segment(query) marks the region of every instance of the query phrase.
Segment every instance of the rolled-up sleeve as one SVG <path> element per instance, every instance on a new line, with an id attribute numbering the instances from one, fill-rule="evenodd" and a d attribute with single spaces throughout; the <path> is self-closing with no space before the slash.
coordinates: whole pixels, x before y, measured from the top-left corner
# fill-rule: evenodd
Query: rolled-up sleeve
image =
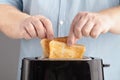
<path id="1" fill-rule="evenodd" d="M 23 6 L 22 1 L 23 0 L 0 0 L 0 4 L 8 4 L 14 6 L 20 10 L 22 11 Z"/>

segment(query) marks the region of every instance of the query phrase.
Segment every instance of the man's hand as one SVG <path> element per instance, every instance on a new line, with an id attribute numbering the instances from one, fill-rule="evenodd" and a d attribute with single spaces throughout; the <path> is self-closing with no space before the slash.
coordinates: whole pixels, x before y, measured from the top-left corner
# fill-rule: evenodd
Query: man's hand
<path id="1" fill-rule="evenodd" d="M 52 24 L 50 20 L 43 16 L 31 16 L 25 19 L 19 23 L 18 24 L 17 26 L 6 27 L 5 29 L 2 29 L 2 32 L 6 34 L 8 36 L 12 38 L 19 39 L 23 38 L 27 39 L 31 39 L 36 37 L 41 38 L 47 38 L 52 39 L 54 35 L 52 27 Z"/>
<path id="2" fill-rule="evenodd" d="M 113 26 L 114 22 L 112 22 L 111 18 L 109 16 L 97 13 L 83 12 L 81 12 L 77 14 L 74 19 L 71 25 L 70 32 L 69 31 L 68 42 L 67 40 L 68 45 L 71 45 L 75 43 L 76 41 L 77 40 L 85 36 L 85 37 L 89 37 L 89 36 L 93 38 L 97 38 L 100 34 L 108 32 L 112 26 Z"/>
<path id="3" fill-rule="evenodd" d="M 20 27 L 24 29 L 24 31 L 22 35 L 23 35 L 23 38 L 28 39 L 35 38 L 36 37 L 43 38 L 47 38 L 52 39 L 54 35 L 52 27 L 52 24 L 50 20 L 43 16 L 33 16 L 31 17 L 30 17 L 26 19 L 21 23 Z"/>
<path id="4" fill-rule="evenodd" d="M 53 38 L 54 32 L 53 34 L 52 24 L 50 20 L 43 16 L 31 16 L 18 10 L 16 7 L 4 4 L 1 4 L 0 7 L 0 12 L 3 12 L 1 13 L 0 14 L 0 31 L 7 35 L 9 37 L 16 39 L 20 39 L 22 38 L 29 39 L 37 37 L 42 38 L 49 38 L 49 39 Z"/>

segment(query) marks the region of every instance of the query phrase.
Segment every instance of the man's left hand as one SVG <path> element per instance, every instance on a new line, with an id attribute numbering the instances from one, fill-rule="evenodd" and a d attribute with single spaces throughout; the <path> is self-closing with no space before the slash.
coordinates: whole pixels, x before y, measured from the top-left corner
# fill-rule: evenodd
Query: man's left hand
<path id="1" fill-rule="evenodd" d="M 77 14 L 74 19 L 71 25 L 70 31 L 68 37 L 68 42 L 67 40 L 68 45 L 72 45 L 73 44 L 79 39 L 80 39 L 85 36 L 85 37 L 89 37 L 89 36 L 93 38 L 97 38 L 100 34 L 105 33 L 109 31 L 113 23 L 110 17 L 111 16 L 101 14 L 99 13 L 82 12 L 81 12 Z"/>

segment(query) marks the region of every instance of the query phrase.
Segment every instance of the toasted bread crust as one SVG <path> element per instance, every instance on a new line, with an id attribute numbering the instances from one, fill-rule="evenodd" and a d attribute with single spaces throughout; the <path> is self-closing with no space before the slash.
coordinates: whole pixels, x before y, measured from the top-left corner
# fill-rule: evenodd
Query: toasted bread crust
<path id="1" fill-rule="evenodd" d="M 50 52 L 49 47 L 49 42 L 52 40 L 46 39 L 42 39 L 40 43 L 41 43 L 41 45 L 44 55 L 44 57 L 49 57 L 49 50 Z"/>

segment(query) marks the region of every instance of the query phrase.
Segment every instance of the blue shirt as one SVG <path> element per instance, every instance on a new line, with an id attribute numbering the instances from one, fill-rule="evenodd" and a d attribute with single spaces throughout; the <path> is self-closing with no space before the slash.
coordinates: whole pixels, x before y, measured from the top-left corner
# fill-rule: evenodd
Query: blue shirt
<path id="1" fill-rule="evenodd" d="M 112 7 L 117 6 L 119 5 L 120 1 L 118 0 L 0 0 L 0 3 L 3 4 L 9 4 L 14 6 L 24 12 L 31 15 L 42 15 L 47 17 L 52 21 L 55 34 L 56 37 L 67 36 L 70 28 L 70 25 L 75 15 L 79 12 L 86 11 L 95 12 Z M 108 33 L 106 34 L 100 35 L 100 37 L 96 39 L 88 38 L 83 38 L 78 41 L 78 43 L 83 44 L 86 46 L 87 50 L 85 54 L 87 56 L 99 57 L 103 59 L 104 61 L 104 63 L 108 63 L 111 65 L 110 68 L 106 68 L 104 69 L 105 75 L 105 80 L 120 80 L 120 58 L 120 35 L 110 34 L 112 33 Z M 18 73 L 19 73 L 20 73 L 21 61 L 22 58 L 25 57 L 30 57 L 41 56 L 42 54 L 42 52 L 40 44 L 40 39 L 24 40 L 23 38 L 21 41 L 21 49 L 19 63 Z M 19 80 L 19 76 L 18 76 L 18 80 Z"/>

